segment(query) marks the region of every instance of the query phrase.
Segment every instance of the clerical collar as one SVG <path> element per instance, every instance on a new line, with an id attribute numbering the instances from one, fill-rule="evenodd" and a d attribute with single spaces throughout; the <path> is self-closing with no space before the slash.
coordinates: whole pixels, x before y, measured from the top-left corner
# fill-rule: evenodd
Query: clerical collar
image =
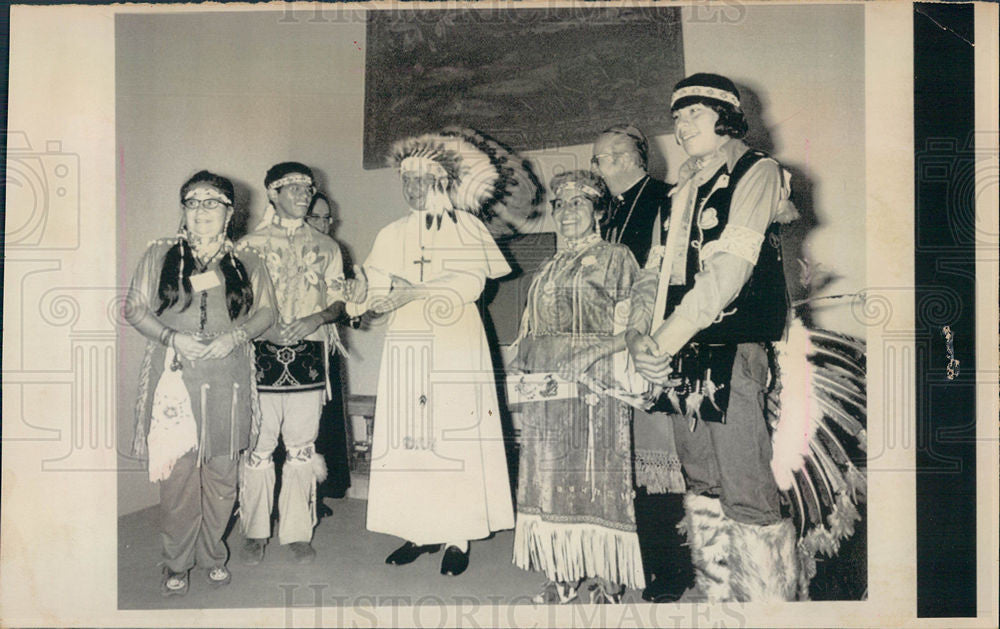
<path id="1" fill-rule="evenodd" d="M 618 199 L 624 202 L 630 199 L 638 196 L 645 181 L 649 178 L 648 174 L 641 176 L 632 186 L 617 196 Z"/>

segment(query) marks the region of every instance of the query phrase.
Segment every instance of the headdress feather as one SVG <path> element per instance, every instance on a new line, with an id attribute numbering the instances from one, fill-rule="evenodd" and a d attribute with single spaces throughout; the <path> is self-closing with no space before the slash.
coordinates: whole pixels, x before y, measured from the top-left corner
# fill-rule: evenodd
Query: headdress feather
<path id="1" fill-rule="evenodd" d="M 538 207 L 541 201 L 541 186 L 527 162 L 513 154 L 507 147 L 482 133 L 469 128 L 449 127 L 438 133 L 430 133 L 398 141 L 391 147 L 389 163 L 398 169 L 406 158 L 415 157 L 431 160 L 444 169 L 448 179 L 448 194 L 454 209 L 469 212 L 487 221 L 497 216 L 501 207 L 514 218 L 525 220 L 538 216 Z"/>
<path id="2" fill-rule="evenodd" d="M 809 581 L 816 571 L 816 555 L 820 553 L 830 557 L 838 553 L 841 543 L 852 536 L 867 494 L 864 454 L 867 450 L 866 420 L 865 353 L 863 344 L 857 339 L 825 330 L 808 329 L 796 318 L 790 326 L 786 340 L 776 345 L 779 383 L 769 395 L 769 423 L 772 429 L 772 471 L 779 488 L 785 493 L 800 532 L 798 551 L 803 570 L 800 575 L 800 593 L 807 594 Z"/>

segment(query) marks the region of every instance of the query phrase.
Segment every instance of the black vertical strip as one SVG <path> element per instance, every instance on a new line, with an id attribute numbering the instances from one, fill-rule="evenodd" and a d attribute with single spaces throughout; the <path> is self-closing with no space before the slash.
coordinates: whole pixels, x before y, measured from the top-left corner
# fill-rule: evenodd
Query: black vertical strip
<path id="1" fill-rule="evenodd" d="M 8 182 L 6 169 L 7 161 L 8 104 L 9 56 L 10 45 L 9 30 L 10 5 L 6 2 L 0 12 L 0 35 L 3 41 L 3 49 L 0 53 L 0 64 L 2 64 L 2 93 L 0 99 L 2 132 L 0 136 L 3 141 L 0 147 L 0 175 L 4 184 L 0 187 L 0 278 L 4 277 L 5 262 L 6 202 L 6 194 Z M 0 279 L 0 317 L 2 317 L 4 300 L 4 283 Z M 2 343 L 0 343 L 0 363 L 2 363 Z M 4 378 L 0 375 L 0 385 Z"/>
<path id="2" fill-rule="evenodd" d="M 915 257 L 916 338 L 918 345 L 916 373 L 916 419 L 917 617 L 976 617 L 976 562 L 975 343 L 975 277 L 974 48 L 974 5 L 917 3 L 914 8 Z M 946 336 L 951 331 L 951 351 Z"/>

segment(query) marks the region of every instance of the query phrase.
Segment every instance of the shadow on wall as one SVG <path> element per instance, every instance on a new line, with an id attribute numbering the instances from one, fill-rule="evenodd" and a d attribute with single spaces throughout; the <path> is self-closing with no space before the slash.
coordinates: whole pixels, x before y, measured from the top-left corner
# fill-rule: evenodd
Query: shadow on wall
<path id="1" fill-rule="evenodd" d="M 249 232 L 252 226 L 250 223 L 250 210 L 254 205 L 255 192 L 252 186 L 241 180 L 229 177 L 233 184 L 235 189 L 234 210 L 234 216 L 229 228 L 229 236 L 235 243 Z"/>
<path id="2" fill-rule="evenodd" d="M 775 157 L 791 174 L 791 199 L 800 213 L 799 219 L 782 227 L 782 251 L 787 289 L 792 303 L 809 298 L 838 277 L 833 273 L 823 273 L 809 261 L 806 243 L 810 234 L 821 226 L 814 207 L 815 184 L 807 165 L 784 161 L 781 156 L 782 147 L 776 146 L 771 131 L 775 124 L 767 116 L 768 104 L 753 85 L 737 84 L 741 102 L 749 127 L 745 141 L 749 146 L 763 151 Z M 814 325 L 812 304 L 806 303 L 796 308 L 796 313 L 808 327 Z"/>

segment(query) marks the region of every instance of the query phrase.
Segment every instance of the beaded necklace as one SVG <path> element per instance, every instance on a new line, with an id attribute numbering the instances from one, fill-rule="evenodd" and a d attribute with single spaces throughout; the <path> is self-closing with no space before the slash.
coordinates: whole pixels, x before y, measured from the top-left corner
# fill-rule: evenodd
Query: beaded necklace
<path id="1" fill-rule="evenodd" d="M 225 228 L 214 237 L 202 239 L 185 230 L 181 237 L 186 239 L 192 250 L 195 266 L 194 272 L 201 274 L 206 272 L 210 264 L 223 254 L 232 250 L 232 242 L 225 237 L 228 220 Z M 207 324 L 207 290 L 201 290 L 199 298 L 199 325 L 198 332 L 201 336 L 205 333 Z M 215 251 L 206 257 L 205 251 L 216 245 Z M 180 271 L 183 273 L 183 263 Z"/>

